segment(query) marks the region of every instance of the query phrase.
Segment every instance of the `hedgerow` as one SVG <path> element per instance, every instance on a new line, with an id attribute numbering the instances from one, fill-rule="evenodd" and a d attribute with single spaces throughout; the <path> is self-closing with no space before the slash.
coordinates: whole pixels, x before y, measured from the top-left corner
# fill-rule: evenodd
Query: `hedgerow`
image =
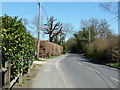
<path id="1" fill-rule="evenodd" d="M 27 72 L 28 69 L 30 64 L 31 64 L 32 60 L 34 57 L 35 48 L 34 44 L 35 42 L 34 38 L 30 33 L 26 31 L 26 29 L 23 24 L 22 21 L 22 19 L 18 19 L 18 17 L 12 17 L 6 15 L 2 16 L 1 15 L 0 19 L 2 19 L 2 28 L 1 32 L 2 31 L 1 35 L 2 39 L 2 63 L 4 68 L 4 63 L 7 61 L 11 62 L 11 64 L 15 64 L 11 66 L 11 80 L 19 73 L 21 72 L 21 69 L 23 69 L 23 72 Z"/>

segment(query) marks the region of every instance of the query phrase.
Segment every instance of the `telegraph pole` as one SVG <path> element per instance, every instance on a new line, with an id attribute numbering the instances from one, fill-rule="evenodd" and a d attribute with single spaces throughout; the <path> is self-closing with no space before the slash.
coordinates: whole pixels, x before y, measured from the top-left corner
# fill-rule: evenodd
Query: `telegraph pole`
<path id="1" fill-rule="evenodd" d="M 90 27 L 88 27 L 89 35 L 89 43 L 91 43 L 91 38 Z"/>
<path id="2" fill-rule="evenodd" d="M 120 1 L 118 1 L 118 43 L 119 45 L 120 39 Z M 118 57 L 117 62 L 120 63 L 120 55 L 118 55 Z M 120 53 L 120 48 L 119 50 L 120 46 L 118 45 L 118 53 Z M 120 89 L 120 85 L 119 87 L 120 82 L 118 82 L 118 89 Z M 120 72 L 119 73 L 120 75 Z"/>
<path id="3" fill-rule="evenodd" d="M 39 1 L 38 6 L 39 4 L 39 10 L 38 23 L 38 35 L 37 48 L 37 59 L 39 59 L 39 55 L 40 45 L 40 31 L 41 27 L 40 29 L 41 25 L 41 17 L 42 9 L 41 11 L 42 5 Z"/>

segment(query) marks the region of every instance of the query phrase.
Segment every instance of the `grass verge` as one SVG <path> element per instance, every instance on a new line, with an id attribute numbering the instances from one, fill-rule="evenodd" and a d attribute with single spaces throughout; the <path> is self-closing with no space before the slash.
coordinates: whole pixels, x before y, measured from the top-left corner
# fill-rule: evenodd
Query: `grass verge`
<path id="1" fill-rule="evenodd" d="M 61 55 L 59 55 L 55 56 L 45 57 L 42 59 L 52 59 L 57 57 Z"/>
<path id="2" fill-rule="evenodd" d="M 106 65 L 114 67 L 116 67 L 120 68 L 120 63 L 107 63 Z"/>
<path id="3" fill-rule="evenodd" d="M 17 83 L 13 86 L 13 90 L 15 88 L 32 88 L 33 79 L 35 78 L 39 70 L 39 67 L 43 65 L 40 64 L 33 64 L 33 68 L 31 69 L 29 74 L 24 74 L 22 83 Z"/>

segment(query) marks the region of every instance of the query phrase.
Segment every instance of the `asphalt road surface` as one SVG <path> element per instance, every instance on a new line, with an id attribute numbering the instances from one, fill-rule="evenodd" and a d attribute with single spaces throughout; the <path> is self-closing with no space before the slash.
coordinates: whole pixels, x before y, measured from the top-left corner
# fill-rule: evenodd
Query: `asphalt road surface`
<path id="1" fill-rule="evenodd" d="M 118 70 L 104 65 L 98 64 L 93 63 L 88 60 L 81 55 L 77 54 L 67 53 L 69 54 L 63 55 L 53 59 L 47 60 L 47 63 L 40 67 L 39 71 L 37 75 L 33 80 L 32 88 L 118 88 L 120 81 L 118 78 L 118 74 L 119 72 Z"/>

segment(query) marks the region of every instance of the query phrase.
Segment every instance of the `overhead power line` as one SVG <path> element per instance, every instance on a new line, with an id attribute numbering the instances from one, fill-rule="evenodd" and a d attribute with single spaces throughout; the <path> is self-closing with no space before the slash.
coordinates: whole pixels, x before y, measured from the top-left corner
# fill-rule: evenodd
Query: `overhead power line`
<path id="1" fill-rule="evenodd" d="M 41 7 L 47 18 L 49 18 L 48 15 L 45 10 L 43 6 L 41 6 Z M 38 0 L 36 1 L 39 3 L 42 3 Z"/>
<path id="2" fill-rule="evenodd" d="M 109 23 L 119 17 L 117 16 L 112 19 L 107 22 Z"/>
<path id="3" fill-rule="evenodd" d="M 44 8 L 43 9 L 43 5 L 42 8 L 47 18 L 49 18 Z"/>
<path id="4" fill-rule="evenodd" d="M 40 9 L 38 8 L 36 9 L 30 10 L 22 13 L 18 15 L 23 15 L 28 14 L 34 11 Z"/>
<path id="5" fill-rule="evenodd" d="M 111 25 L 117 22 L 118 20 L 118 19 L 114 22 L 110 23 L 110 25 Z"/>

